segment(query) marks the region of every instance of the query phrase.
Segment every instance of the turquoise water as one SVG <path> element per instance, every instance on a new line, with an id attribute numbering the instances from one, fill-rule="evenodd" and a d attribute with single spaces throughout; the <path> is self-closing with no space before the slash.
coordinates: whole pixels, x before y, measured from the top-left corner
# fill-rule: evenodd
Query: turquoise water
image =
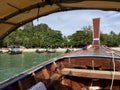
<path id="1" fill-rule="evenodd" d="M 40 63 L 55 57 L 61 55 L 62 53 L 63 52 L 51 53 L 44 53 L 38 54 L 40 53 L 35 53 L 31 52 L 33 53 L 26 53 L 14 55 L 10 55 L 6 53 L 7 54 L 0 54 L 0 82 L 7 79 L 12 77 L 15 76 L 15 75 L 20 73 L 26 70 L 31 68 L 36 65 L 40 64 Z"/>

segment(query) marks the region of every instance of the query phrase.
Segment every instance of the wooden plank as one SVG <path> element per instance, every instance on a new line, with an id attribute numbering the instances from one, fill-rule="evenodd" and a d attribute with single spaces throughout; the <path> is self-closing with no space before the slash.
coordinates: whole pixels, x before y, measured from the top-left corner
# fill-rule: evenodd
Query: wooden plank
<path id="1" fill-rule="evenodd" d="M 93 70 L 79 69 L 65 68 L 61 70 L 62 75 L 76 76 L 79 77 L 92 78 L 105 79 L 112 79 L 113 77 L 114 74 L 114 79 L 116 80 L 120 80 L 120 72 L 116 71 L 115 72 L 113 71 L 107 71 Z"/>

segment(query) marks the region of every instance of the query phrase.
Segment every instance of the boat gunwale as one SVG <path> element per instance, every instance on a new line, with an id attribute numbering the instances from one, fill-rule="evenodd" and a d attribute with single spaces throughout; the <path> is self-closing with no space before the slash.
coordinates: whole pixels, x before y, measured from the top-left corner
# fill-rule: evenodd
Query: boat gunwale
<path id="1" fill-rule="evenodd" d="M 116 59 L 120 59 L 120 57 L 118 56 L 116 56 L 112 57 L 114 56 L 110 56 L 98 55 L 83 55 L 79 56 L 75 55 L 77 56 L 73 55 L 75 56 L 66 56 L 63 58 L 103 58 L 114 59 L 112 58 Z"/>

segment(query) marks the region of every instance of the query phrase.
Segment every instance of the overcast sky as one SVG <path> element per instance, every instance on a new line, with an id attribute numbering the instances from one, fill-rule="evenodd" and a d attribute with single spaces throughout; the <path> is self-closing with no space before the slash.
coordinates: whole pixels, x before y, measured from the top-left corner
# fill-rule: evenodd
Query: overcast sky
<path id="1" fill-rule="evenodd" d="M 120 31 L 120 12 L 108 11 L 92 10 L 75 10 L 73 11 L 68 11 L 55 13 L 39 18 L 37 22 L 37 20 L 34 20 L 34 25 L 40 24 L 41 23 L 45 23 L 51 28 L 55 30 L 59 30 L 63 33 L 62 34 L 67 36 L 72 34 L 76 32 L 76 31 L 81 29 L 84 25 L 85 26 L 91 25 L 92 27 L 92 19 L 95 18 L 101 18 L 100 21 L 100 30 L 104 33 L 109 33 L 112 29 L 115 33 L 119 33 Z"/>

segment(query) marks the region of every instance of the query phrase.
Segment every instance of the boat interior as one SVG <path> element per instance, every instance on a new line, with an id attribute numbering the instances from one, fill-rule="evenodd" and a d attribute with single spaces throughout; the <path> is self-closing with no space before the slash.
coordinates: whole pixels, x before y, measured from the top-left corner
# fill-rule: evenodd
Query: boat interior
<path id="1" fill-rule="evenodd" d="M 105 46 L 100 45 L 100 39 L 99 26 L 100 19 L 98 18 L 93 20 L 93 27 L 94 29 L 92 47 L 91 47 L 87 49 L 82 49 L 65 54 L 48 61 L 42 63 L 12 78 L 1 83 L 0 84 L 0 90 L 120 90 L 120 51 L 113 50 Z M 33 20 L 38 18 L 55 12 L 73 10 L 83 9 L 106 10 L 120 11 L 120 1 L 118 0 L 18 0 L 1 0 L 0 7 L 0 41 L 5 37 L 15 30 L 19 27 Z"/>
<path id="2" fill-rule="evenodd" d="M 1 90 L 120 90 L 120 51 L 113 50 L 105 46 L 101 45 L 100 44 L 100 37 L 99 30 L 100 18 L 97 18 L 93 19 L 93 39 L 92 46 L 88 48 L 84 49 L 82 49 L 68 53 L 61 56 L 53 59 L 49 61 L 43 63 L 15 77 L 1 84 Z"/>

